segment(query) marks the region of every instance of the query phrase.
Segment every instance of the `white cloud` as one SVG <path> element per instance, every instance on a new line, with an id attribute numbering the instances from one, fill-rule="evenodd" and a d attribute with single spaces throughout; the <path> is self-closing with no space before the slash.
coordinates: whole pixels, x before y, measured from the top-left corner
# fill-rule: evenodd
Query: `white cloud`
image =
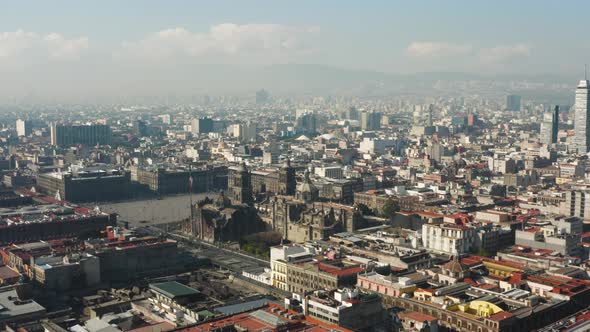
<path id="1" fill-rule="evenodd" d="M 10 32 L 0 32 L 0 61 L 9 59 L 14 60 L 21 60 L 29 58 L 42 58 L 62 60 L 76 59 L 89 47 L 89 42 L 87 37 L 68 39 L 62 35 L 57 33 L 51 33 L 44 35 L 33 32 L 29 32 L 21 30 Z"/>
<path id="2" fill-rule="evenodd" d="M 509 45 L 499 46 L 491 48 L 485 48 L 480 50 L 479 55 L 480 60 L 485 63 L 495 63 L 507 61 L 515 58 L 522 57 L 526 57 L 530 55 L 532 47 L 527 44 L 516 44 L 514 45 Z"/>
<path id="3" fill-rule="evenodd" d="M 437 57 L 456 56 L 469 54 L 472 50 L 472 46 L 467 44 L 458 44 L 443 42 L 412 42 L 406 49 L 407 54 L 412 57 L 422 58 Z"/>
<path id="4" fill-rule="evenodd" d="M 45 42 L 50 57 L 60 59 L 75 59 L 79 58 L 81 53 L 89 47 L 89 41 L 87 37 L 83 37 L 72 39 L 65 39 L 62 35 L 55 33 L 51 33 L 44 37 L 43 40 Z"/>
<path id="5" fill-rule="evenodd" d="M 240 57 L 245 56 L 260 56 L 266 59 L 278 56 L 289 56 L 310 50 L 309 37 L 317 32 L 318 28 L 310 27 L 296 27 L 277 24 L 247 24 L 241 25 L 230 23 L 224 23 L 212 26 L 207 32 L 193 32 L 181 27 L 163 30 L 149 35 L 140 41 L 124 43 L 122 49 L 115 53 L 116 56 L 139 57 L 155 59 L 160 59 L 175 56 L 203 57 L 212 56 Z"/>

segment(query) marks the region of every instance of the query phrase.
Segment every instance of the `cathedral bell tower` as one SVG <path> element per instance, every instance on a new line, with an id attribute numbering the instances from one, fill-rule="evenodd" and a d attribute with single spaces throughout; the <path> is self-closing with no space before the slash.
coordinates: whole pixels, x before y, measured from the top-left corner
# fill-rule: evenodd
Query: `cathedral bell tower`
<path id="1" fill-rule="evenodd" d="M 284 164 L 279 171 L 279 194 L 284 195 L 295 195 L 297 187 L 296 179 L 295 170 L 292 166 L 289 159 L 287 159 Z"/>
<path id="2" fill-rule="evenodd" d="M 242 204 L 251 205 L 253 204 L 252 188 L 250 174 L 244 161 L 239 166 L 234 168 L 230 169 L 229 182 L 229 186 L 230 196 L 232 204 L 238 205 Z"/>

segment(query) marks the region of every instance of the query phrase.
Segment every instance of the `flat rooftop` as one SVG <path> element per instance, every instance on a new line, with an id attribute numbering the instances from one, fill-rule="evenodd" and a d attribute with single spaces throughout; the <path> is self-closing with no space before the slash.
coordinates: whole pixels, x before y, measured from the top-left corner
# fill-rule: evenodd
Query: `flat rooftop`
<path id="1" fill-rule="evenodd" d="M 154 284 L 149 285 L 150 289 L 151 289 L 168 297 L 173 299 L 175 298 L 195 295 L 200 293 L 197 290 L 175 281 L 171 281 L 169 282 L 165 282 Z"/>

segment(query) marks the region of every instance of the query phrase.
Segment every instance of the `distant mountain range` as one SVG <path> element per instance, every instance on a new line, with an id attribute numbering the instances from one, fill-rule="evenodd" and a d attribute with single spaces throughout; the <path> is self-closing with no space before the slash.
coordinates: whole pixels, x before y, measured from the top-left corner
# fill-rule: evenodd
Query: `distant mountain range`
<path id="1" fill-rule="evenodd" d="M 511 93 L 521 94 L 525 99 L 553 103 L 568 103 L 572 101 L 575 86 L 579 78 L 549 74 L 527 75 L 485 75 L 474 73 L 440 72 L 430 72 L 411 74 L 399 74 L 362 70 L 344 69 L 326 65 L 288 64 L 261 66 L 215 65 L 196 65 L 188 63 L 173 63 L 169 65 L 146 69 L 145 65 L 133 65 L 103 68 L 88 66 L 70 67 L 49 67 L 41 68 L 33 74 L 23 75 L 16 73 L 8 73 L 3 76 L 10 83 L 0 94 L 2 98 L 34 96 L 41 98 L 108 98 L 179 97 L 202 95 L 233 95 L 253 97 L 257 89 L 266 88 L 272 96 L 323 95 L 334 95 L 363 97 L 382 96 L 462 96 L 477 95 L 499 98 Z"/>

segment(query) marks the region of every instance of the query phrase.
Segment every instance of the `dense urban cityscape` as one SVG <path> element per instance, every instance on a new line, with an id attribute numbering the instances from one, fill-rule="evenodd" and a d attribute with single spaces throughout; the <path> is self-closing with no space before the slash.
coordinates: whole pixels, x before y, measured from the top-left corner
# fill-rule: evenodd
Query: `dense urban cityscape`
<path id="1" fill-rule="evenodd" d="M 437 63 L 437 58 L 479 56 L 486 74 L 452 74 L 459 64 L 448 60 L 453 70 L 404 75 L 339 69 L 339 64 L 306 65 L 274 56 L 309 56 L 299 35 L 320 33 L 316 26 L 292 27 L 275 24 L 226 24 L 212 25 L 209 33 L 193 33 L 181 27 L 161 31 L 139 42 L 128 42 L 112 56 L 113 61 L 150 52 L 154 62 L 121 62 L 105 75 L 114 77 L 110 88 L 98 85 L 100 74 L 83 71 L 89 78 L 66 87 L 42 74 L 71 61 L 72 71 L 103 65 L 76 53 L 77 48 L 105 54 L 88 47 L 86 36 L 70 41 L 58 33 L 0 32 L 0 75 L 7 74 L 0 97 L 0 330 L 19 332 L 152 332 L 315 331 L 319 332 L 452 331 L 494 332 L 515 331 L 590 331 L 590 84 L 582 62 L 575 79 L 505 73 L 525 63 L 511 62 L 517 56 L 536 57 L 529 44 L 483 48 L 474 45 L 427 42 L 410 42 L 405 55 Z M 185 54 L 169 65 L 192 76 L 190 58 L 209 57 L 198 68 L 228 68 L 213 79 L 203 70 L 203 81 L 211 80 L 210 89 L 175 72 L 179 82 L 154 74 L 152 80 L 136 77 L 128 82 L 129 68 L 139 72 L 160 71 L 156 60 L 175 53 L 180 46 Z M 233 68 L 235 58 L 261 65 L 248 56 L 273 66 L 250 70 Z M 12 74 L 38 71 L 38 77 L 24 84 Z M 157 49 L 147 47 L 171 36 L 173 41 Z M 37 54 L 21 62 L 27 49 Z"/>

